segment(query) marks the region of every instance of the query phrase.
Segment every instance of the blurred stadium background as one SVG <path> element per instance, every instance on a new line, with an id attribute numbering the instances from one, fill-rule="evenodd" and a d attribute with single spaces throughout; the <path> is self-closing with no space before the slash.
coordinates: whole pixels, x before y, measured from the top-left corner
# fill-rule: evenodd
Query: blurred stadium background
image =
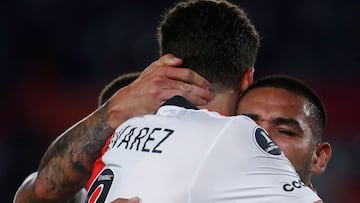
<path id="1" fill-rule="evenodd" d="M 0 2 L 0 59 L 1 73 L 0 88 L 1 92 L 0 153 L 0 202 L 10 202 L 17 188 L 29 173 L 35 171 L 42 155 L 52 140 L 70 126 L 94 110 L 97 105 L 97 97 L 104 85 L 122 73 L 141 70 L 158 57 L 158 49 L 155 32 L 162 12 L 176 2 L 168 0 L 137 1 L 123 0 L 47 0 L 5 0 Z M 272 73 L 288 74 L 300 78 L 314 88 L 322 98 L 327 108 L 329 120 L 325 138 L 333 144 L 333 156 L 327 170 L 322 176 L 316 177 L 314 183 L 321 197 L 328 203 L 347 202 L 360 202 L 360 149 L 360 126 L 359 121 L 360 105 L 360 0 L 306 0 L 298 1 L 276 0 L 248 0 L 234 1 L 245 9 L 262 36 L 262 42 L 256 66 L 256 78 Z"/>

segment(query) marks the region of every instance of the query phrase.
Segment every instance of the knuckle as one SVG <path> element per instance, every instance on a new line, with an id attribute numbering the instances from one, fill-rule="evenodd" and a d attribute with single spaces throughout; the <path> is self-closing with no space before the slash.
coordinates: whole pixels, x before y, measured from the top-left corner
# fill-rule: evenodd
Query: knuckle
<path id="1" fill-rule="evenodd" d="M 165 81 L 163 77 L 159 75 L 154 76 L 151 80 L 151 83 L 156 86 L 160 86 L 165 83 Z"/>
<path id="2" fill-rule="evenodd" d="M 156 90 L 158 89 L 153 88 L 149 91 L 149 95 L 151 99 L 152 100 L 153 100 L 157 101 L 161 99 L 161 91 Z"/>
<path id="3" fill-rule="evenodd" d="M 157 68 L 156 73 L 159 75 L 165 75 L 168 70 L 167 69 L 167 68 L 161 65 L 160 64 Z"/>
<path id="4" fill-rule="evenodd" d="M 168 99 L 172 97 L 177 95 L 180 96 L 181 96 L 186 98 L 185 94 L 187 94 L 183 91 L 179 90 L 172 90 L 172 92 L 171 90 L 167 96 L 168 96 L 167 100 Z"/>
<path id="5" fill-rule="evenodd" d="M 191 92 L 193 89 L 193 85 L 192 85 L 188 83 L 184 83 L 181 87 L 182 90 L 186 92 Z"/>
<path id="6" fill-rule="evenodd" d="M 187 71 L 187 77 L 191 78 L 192 80 L 195 76 L 195 73 L 190 69 L 186 69 Z"/>

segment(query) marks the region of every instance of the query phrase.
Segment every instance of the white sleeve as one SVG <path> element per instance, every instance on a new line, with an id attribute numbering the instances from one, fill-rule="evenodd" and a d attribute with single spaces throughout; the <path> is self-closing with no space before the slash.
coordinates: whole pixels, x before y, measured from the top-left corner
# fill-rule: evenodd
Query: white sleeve
<path id="1" fill-rule="evenodd" d="M 302 190 L 297 191 L 298 195 L 298 196 L 302 198 L 300 198 L 293 203 L 312 203 L 316 202 L 320 200 L 322 200 L 314 191 L 309 188 L 310 187 L 305 186 Z"/>

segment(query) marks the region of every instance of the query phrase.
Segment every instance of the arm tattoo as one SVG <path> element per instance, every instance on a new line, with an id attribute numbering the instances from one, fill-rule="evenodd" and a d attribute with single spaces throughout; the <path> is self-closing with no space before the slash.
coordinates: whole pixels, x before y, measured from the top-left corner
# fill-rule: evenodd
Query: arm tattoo
<path id="1" fill-rule="evenodd" d="M 105 143 L 107 138 L 115 131 L 108 125 L 107 103 L 95 112 L 66 131 L 57 139 L 51 144 L 40 163 L 38 171 L 39 171 L 38 180 L 42 181 L 42 184 L 46 184 L 46 192 L 50 194 L 55 194 L 60 196 L 66 196 L 73 195 L 84 186 L 90 175 L 92 167 L 95 161 L 101 154 L 101 149 Z"/>

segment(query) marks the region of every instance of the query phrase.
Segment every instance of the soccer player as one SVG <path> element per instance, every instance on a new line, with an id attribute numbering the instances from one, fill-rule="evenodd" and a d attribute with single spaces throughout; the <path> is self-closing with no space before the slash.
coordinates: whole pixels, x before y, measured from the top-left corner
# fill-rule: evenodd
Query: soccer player
<path id="1" fill-rule="evenodd" d="M 237 113 L 249 116 L 268 132 L 270 136 L 283 152 L 293 165 L 300 176 L 301 180 L 308 186 L 315 190 L 311 183 L 311 175 L 323 173 L 331 157 L 331 145 L 323 140 L 324 129 L 326 124 L 326 112 L 322 102 L 315 92 L 301 81 L 292 77 L 281 75 L 272 75 L 258 80 L 245 91 L 239 103 Z M 294 186 L 290 185 L 285 189 L 292 190 Z"/>
<path id="2" fill-rule="evenodd" d="M 196 86 L 191 86 L 184 84 L 186 85 L 182 86 L 184 91 L 184 94 L 186 94 L 186 92 L 194 91 Z M 78 128 L 78 126 L 75 126 L 75 127 L 69 130 L 68 132 L 64 133 L 64 135 L 66 135 L 73 133 L 73 130 Z M 94 116 L 95 115 L 94 117 L 96 117 L 97 114 L 95 112 Z M 119 123 L 122 123 L 118 121 L 116 121 Z M 89 135 L 94 135 L 90 133 Z M 174 87 L 175 87 L 175 85 L 171 86 Z M 142 98 L 146 98 L 145 96 Z M 85 119 L 85 121 L 87 120 L 89 119 Z M 175 76 L 174 74 L 173 78 Z M 70 146 L 69 149 L 71 148 Z M 125 115 L 124 117 L 126 117 Z M 81 123 L 83 123 L 82 121 Z M 64 137 L 66 136 L 62 136 Z"/>
<path id="3" fill-rule="evenodd" d="M 331 156 L 331 148 L 329 143 L 322 141 L 322 136 L 326 119 L 325 109 L 321 101 L 311 89 L 298 80 L 285 76 L 268 76 L 257 81 L 244 92 L 239 103 L 238 114 L 245 114 L 252 118 L 262 127 L 270 133 L 270 136 L 285 154 L 300 175 L 305 184 L 311 187 L 311 176 L 314 174 L 319 174 L 324 171 Z M 99 106 L 103 104 L 116 92 L 121 88 L 127 85 L 137 78 L 140 73 L 132 73 L 130 74 L 125 74 L 115 79 L 106 86 L 102 91 L 99 97 Z M 80 203 L 85 193 L 82 191 L 71 201 Z M 314 108 L 310 108 L 312 113 L 306 116 L 303 110 L 306 106 L 313 104 Z M 37 174 L 32 174 L 29 178 L 33 177 Z M 264 119 L 268 117 L 271 119 Z"/>
<path id="4" fill-rule="evenodd" d="M 258 34 L 244 12 L 238 7 L 226 1 L 191 1 L 179 3 L 167 12 L 159 28 L 161 49 L 162 53 L 172 53 L 183 59 L 183 65 L 191 68 L 202 75 L 210 82 L 214 99 L 207 104 L 195 106 L 179 95 L 166 101 L 155 115 L 135 117 L 123 123 L 115 132 L 102 159 L 105 165 L 102 171 L 93 181 L 89 189 L 87 202 L 109 202 L 119 197 L 130 197 L 138 194 L 144 202 L 269 202 L 321 202 L 320 198 L 300 180 L 292 165 L 263 129 L 246 116 L 228 116 L 233 114 L 241 93 L 245 91 L 252 82 L 255 60 L 259 43 Z M 288 185 L 293 185 L 292 190 L 288 189 Z"/>

